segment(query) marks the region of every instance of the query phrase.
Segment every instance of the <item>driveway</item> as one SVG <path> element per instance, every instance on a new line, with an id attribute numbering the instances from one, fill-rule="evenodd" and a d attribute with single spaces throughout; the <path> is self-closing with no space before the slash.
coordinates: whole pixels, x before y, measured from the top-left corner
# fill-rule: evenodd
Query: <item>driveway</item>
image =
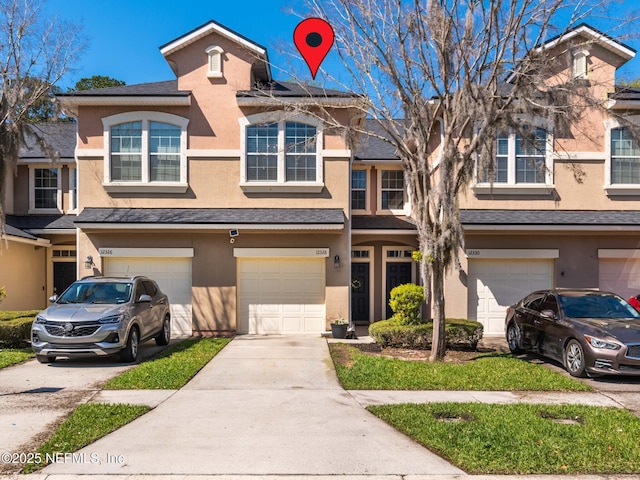
<path id="1" fill-rule="evenodd" d="M 147 414 L 80 451 L 80 455 L 116 458 L 123 460 L 99 464 L 81 463 L 62 463 L 51 465 L 42 471 L 46 474 L 132 474 L 303 475 L 357 475 L 464 474 L 460 470 L 404 436 L 362 408 L 355 399 L 338 384 L 325 339 L 316 337 L 240 336 L 227 345 L 191 382 Z"/>
<path id="2" fill-rule="evenodd" d="M 114 362 L 114 358 L 92 358 L 73 360 L 59 359 L 56 363 L 47 365 L 41 364 L 34 359 L 19 365 L 0 369 L 0 452 L 19 453 L 33 451 L 51 432 L 59 422 L 63 419 L 79 404 L 90 400 L 107 380 L 133 366 Z M 153 340 L 144 344 L 141 349 L 138 362 L 157 354 L 165 347 L 158 347 Z M 0 463 L 0 473 L 17 472 L 21 466 Z"/>

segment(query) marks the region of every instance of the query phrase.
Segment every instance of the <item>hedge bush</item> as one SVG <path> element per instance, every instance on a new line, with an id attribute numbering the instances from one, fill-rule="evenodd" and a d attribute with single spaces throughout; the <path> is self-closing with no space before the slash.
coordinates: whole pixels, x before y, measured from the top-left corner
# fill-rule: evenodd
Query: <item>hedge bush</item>
<path id="1" fill-rule="evenodd" d="M 29 346 L 31 332 L 31 328 L 34 318 L 38 311 L 28 311 L 26 312 L 0 312 L 0 348 L 24 348 Z"/>
<path id="2" fill-rule="evenodd" d="M 390 292 L 390 298 L 389 305 L 394 314 L 394 318 L 398 323 L 407 325 L 412 324 L 417 324 L 422 323 L 420 308 L 425 301 L 424 288 L 414 284 L 409 283 L 396 286 Z"/>
<path id="3" fill-rule="evenodd" d="M 393 318 L 373 323 L 369 327 L 369 335 L 379 344 L 383 347 L 388 347 L 418 349 L 431 349 L 433 326 L 432 320 L 420 324 L 406 325 Z M 479 322 L 463 319 L 445 319 L 445 337 L 446 347 L 450 349 L 475 349 L 483 334 L 483 326 Z"/>

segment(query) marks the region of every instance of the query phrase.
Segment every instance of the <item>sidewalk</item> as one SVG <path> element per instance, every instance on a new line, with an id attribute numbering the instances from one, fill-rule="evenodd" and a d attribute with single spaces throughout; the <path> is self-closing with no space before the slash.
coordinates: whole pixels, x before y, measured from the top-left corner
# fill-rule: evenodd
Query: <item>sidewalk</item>
<path id="1" fill-rule="evenodd" d="M 344 391 L 338 383 L 324 339 L 301 337 L 272 337 L 242 336 L 235 339 L 181 390 L 149 391 L 101 391 L 91 401 L 146 404 L 155 408 L 148 414 L 80 451 L 74 459 L 51 465 L 38 474 L 0 476 L 0 480 L 84 480 L 88 478 L 110 480 L 264 480 L 307 478 L 317 480 L 354 479 L 359 480 L 512 480 L 522 477 L 531 480 L 550 480 L 558 477 L 549 475 L 515 476 L 468 475 L 415 443 L 366 411 L 363 407 L 376 404 L 413 402 L 417 403 L 449 401 L 499 403 L 577 403 L 620 407 L 625 405 L 611 395 L 596 393 L 468 392 L 430 391 Z M 592 475 L 588 476 L 562 476 L 563 480 L 613 480 L 639 478 L 633 475 Z M 116 458 L 113 462 L 103 461 L 101 465 L 81 460 L 91 459 L 93 455 L 101 459 Z"/>

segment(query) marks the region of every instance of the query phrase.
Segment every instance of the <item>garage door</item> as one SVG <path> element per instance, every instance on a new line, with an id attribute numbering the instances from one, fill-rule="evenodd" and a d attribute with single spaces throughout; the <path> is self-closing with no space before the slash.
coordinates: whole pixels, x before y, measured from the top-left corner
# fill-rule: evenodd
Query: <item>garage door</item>
<path id="1" fill-rule="evenodd" d="M 468 297 L 469 318 L 481 322 L 484 327 L 484 335 L 502 335 L 504 331 L 504 322 L 507 308 L 534 290 L 553 288 L 553 260 L 497 260 L 493 259 L 482 260 L 474 259 L 469 261 Z"/>
<path id="2" fill-rule="evenodd" d="M 171 308 L 172 322 L 172 336 L 192 335 L 192 325 L 191 258 L 119 258 L 109 257 L 104 259 L 104 267 L 105 275 L 122 276 L 144 275 L 156 281 L 163 292 L 168 296 Z"/>
<path id="3" fill-rule="evenodd" d="M 238 258 L 238 332 L 253 334 L 318 334 L 325 330 L 325 258 Z"/>
<path id="4" fill-rule="evenodd" d="M 614 259 L 600 259 L 599 264 L 599 286 L 600 290 L 614 292 L 626 299 L 632 296 L 640 294 L 640 259 L 624 259 L 616 258 Z"/>

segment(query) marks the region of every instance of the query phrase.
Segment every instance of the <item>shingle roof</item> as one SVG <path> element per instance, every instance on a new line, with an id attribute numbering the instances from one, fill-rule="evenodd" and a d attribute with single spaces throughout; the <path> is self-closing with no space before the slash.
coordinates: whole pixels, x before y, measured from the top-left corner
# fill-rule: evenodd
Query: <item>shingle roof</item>
<path id="1" fill-rule="evenodd" d="M 388 137 L 384 129 L 376 120 L 370 119 L 366 119 L 363 129 L 370 132 L 376 136 L 367 135 L 363 133 L 359 135 L 358 141 L 354 151 L 354 159 L 359 160 L 399 160 L 395 147 L 390 143 L 379 138 L 377 136 Z"/>
<path id="2" fill-rule="evenodd" d="M 91 90 L 76 91 L 58 94 L 55 96 L 64 98 L 77 96 L 81 97 L 102 96 L 187 96 L 192 93 L 189 91 L 178 90 L 178 80 L 169 80 L 167 81 L 155 82 L 131 85 L 117 86 Z"/>
<path id="3" fill-rule="evenodd" d="M 76 145 L 76 124 L 69 122 L 61 122 L 57 123 L 48 123 L 30 124 L 26 126 L 25 137 L 25 144 L 20 148 L 19 155 L 20 159 L 37 158 L 47 158 L 48 156 L 43 150 L 37 139 L 37 136 L 41 137 L 50 148 L 59 155 L 60 158 L 69 159 L 73 159 Z"/>
<path id="4" fill-rule="evenodd" d="M 615 86 L 615 91 L 609 94 L 609 99 L 620 100 L 640 100 L 640 88 L 621 85 Z"/>
<path id="5" fill-rule="evenodd" d="M 256 85 L 250 90 L 242 90 L 237 92 L 236 96 L 241 98 L 246 97 L 258 97 L 258 98 L 271 96 L 280 97 L 304 97 L 313 98 L 317 97 L 346 98 L 353 98 L 358 96 L 351 93 L 337 90 L 327 89 L 307 85 L 303 86 L 292 82 L 286 82 L 274 81 L 268 84 L 260 84 Z"/>
<path id="6" fill-rule="evenodd" d="M 344 224 L 344 214 L 342 209 L 298 208 L 293 209 L 273 208 L 172 208 L 165 209 L 147 208 L 86 208 L 76 217 L 76 223 L 130 223 L 173 224 L 250 224 L 289 224 L 293 225 L 316 224 Z"/>
<path id="7" fill-rule="evenodd" d="M 5 224 L 5 233 L 10 236 L 22 238 L 32 240 L 37 240 L 37 237 L 36 237 L 25 232 L 8 224 Z"/>
<path id="8" fill-rule="evenodd" d="M 474 225 L 494 225 L 498 226 L 515 225 L 547 225 L 600 226 L 616 225 L 623 226 L 640 226 L 640 211 L 629 210 L 625 211 L 580 211 L 558 210 L 474 210 L 466 209 L 460 211 L 460 219 L 463 226 Z"/>
<path id="9" fill-rule="evenodd" d="M 378 216 L 358 216 L 354 215 L 352 218 L 351 226 L 353 230 L 416 230 L 416 226 L 412 220 L 406 217 L 398 217 L 386 215 Z"/>
<path id="10" fill-rule="evenodd" d="M 65 229 L 75 230 L 74 222 L 76 215 L 27 215 L 23 216 L 15 215 L 6 215 L 5 223 L 21 230 L 28 230 Z"/>

